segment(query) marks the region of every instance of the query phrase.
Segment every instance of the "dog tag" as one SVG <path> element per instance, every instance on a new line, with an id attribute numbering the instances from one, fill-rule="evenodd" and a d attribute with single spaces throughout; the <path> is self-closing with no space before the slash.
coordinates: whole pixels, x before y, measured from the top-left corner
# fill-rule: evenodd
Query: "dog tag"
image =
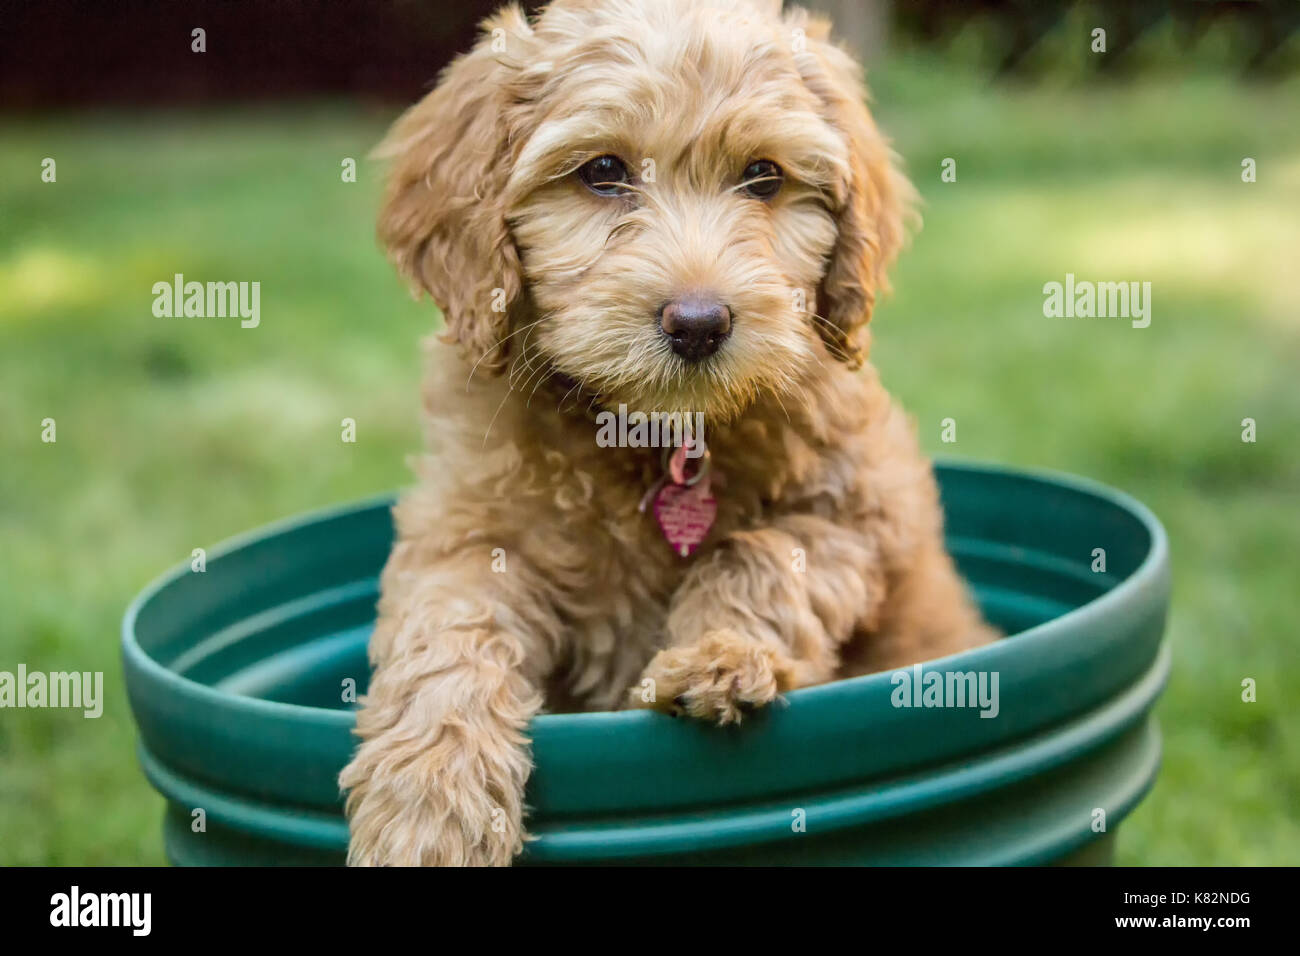
<path id="1" fill-rule="evenodd" d="M 653 513 L 665 537 L 674 550 L 683 558 L 688 557 L 695 551 L 706 536 L 716 517 L 717 503 L 711 492 L 708 476 L 693 485 L 676 484 L 668 481 L 658 491 L 653 502 Z"/>

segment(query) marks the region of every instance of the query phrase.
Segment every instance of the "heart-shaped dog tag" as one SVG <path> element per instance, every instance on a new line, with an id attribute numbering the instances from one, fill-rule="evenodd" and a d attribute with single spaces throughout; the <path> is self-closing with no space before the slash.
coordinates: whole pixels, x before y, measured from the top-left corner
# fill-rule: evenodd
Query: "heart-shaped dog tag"
<path id="1" fill-rule="evenodd" d="M 688 557 L 695 551 L 706 536 L 716 517 L 717 503 L 711 492 L 710 483 L 707 478 L 693 485 L 666 483 L 659 490 L 654 499 L 653 512 L 663 534 L 676 553 L 683 558 Z"/>

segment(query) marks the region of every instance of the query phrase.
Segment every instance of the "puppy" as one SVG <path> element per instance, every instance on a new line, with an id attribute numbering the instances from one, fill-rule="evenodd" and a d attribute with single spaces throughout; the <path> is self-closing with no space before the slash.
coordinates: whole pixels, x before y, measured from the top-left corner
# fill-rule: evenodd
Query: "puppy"
<path id="1" fill-rule="evenodd" d="M 375 674 L 358 715 L 359 750 L 344 772 L 353 864 L 508 865 L 526 840 L 523 797 L 530 770 L 528 723 L 540 711 L 647 707 L 718 723 L 734 722 L 788 690 L 949 654 L 991 639 L 943 547 L 936 485 L 908 422 L 865 362 L 868 318 L 902 239 L 911 192 L 865 105 L 859 68 L 827 39 L 828 24 L 773 0 L 556 0 L 532 22 L 512 5 L 486 20 L 478 47 L 449 66 L 436 89 L 398 121 L 380 151 L 394 160 L 378 232 L 397 268 L 442 307 L 447 332 L 429 351 L 424 400 L 431 452 L 394 514 L 399 538 L 383 574 L 378 622 L 369 648 Z M 619 408 L 701 422 L 671 448 L 603 447 L 597 420 Z"/>

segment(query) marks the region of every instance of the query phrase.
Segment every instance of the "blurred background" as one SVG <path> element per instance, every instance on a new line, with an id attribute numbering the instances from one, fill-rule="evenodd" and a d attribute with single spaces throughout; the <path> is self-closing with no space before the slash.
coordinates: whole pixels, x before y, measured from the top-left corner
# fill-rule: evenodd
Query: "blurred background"
<path id="1" fill-rule="evenodd" d="M 0 669 L 104 670 L 106 709 L 98 721 L 69 710 L 0 710 L 0 864 L 161 864 L 161 801 L 138 770 L 118 651 L 119 620 L 130 597 L 160 572 L 224 538 L 291 514 L 408 484 L 405 457 L 419 449 L 417 342 L 441 321 L 432 305 L 412 302 L 376 247 L 372 234 L 383 170 L 365 157 L 400 109 L 422 95 L 451 54 L 468 46 L 489 2 L 88 2 L 0 3 Z M 894 296 L 876 310 L 874 360 L 933 454 L 1074 472 L 1115 485 L 1149 504 L 1169 528 L 1174 562 L 1174 675 L 1159 707 L 1166 757 L 1156 788 L 1122 828 L 1118 862 L 1133 864 L 1293 864 L 1300 860 L 1300 648 L 1297 607 L 1300 512 L 1300 3 L 1049 4 L 936 0 L 893 4 L 839 0 L 818 4 L 840 20 L 844 41 L 866 59 L 876 113 L 924 198 L 924 225 L 898 265 Z M 261 324 L 154 317 L 152 285 L 174 275 L 261 282 Z M 1152 282 L 1152 324 L 1142 330 L 1123 320 L 1044 318 L 1043 285 L 1067 274 L 1100 280 Z M 338 441 L 342 418 L 357 420 L 357 443 Z M 941 442 L 941 420 L 957 420 L 957 442 Z M 43 419 L 57 420 L 57 443 L 41 442 Z M 1241 681 L 1257 681 L 1258 702 L 1242 703 Z M 1256 422 L 1256 442 L 1242 441 L 1245 418 Z M 955 160 L 955 182 L 940 178 L 946 159 Z M 355 183 L 341 176 L 346 159 L 356 160 Z"/>

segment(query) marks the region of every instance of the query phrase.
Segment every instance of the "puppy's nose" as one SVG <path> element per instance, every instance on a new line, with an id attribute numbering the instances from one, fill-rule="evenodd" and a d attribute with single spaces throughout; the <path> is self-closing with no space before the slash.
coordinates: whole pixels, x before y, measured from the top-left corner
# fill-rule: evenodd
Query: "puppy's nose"
<path id="1" fill-rule="evenodd" d="M 667 303 L 660 311 L 660 328 L 668 337 L 674 352 L 688 361 L 696 361 L 715 353 L 731 330 L 731 316 L 728 308 L 722 303 L 704 296 L 691 295 Z"/>

